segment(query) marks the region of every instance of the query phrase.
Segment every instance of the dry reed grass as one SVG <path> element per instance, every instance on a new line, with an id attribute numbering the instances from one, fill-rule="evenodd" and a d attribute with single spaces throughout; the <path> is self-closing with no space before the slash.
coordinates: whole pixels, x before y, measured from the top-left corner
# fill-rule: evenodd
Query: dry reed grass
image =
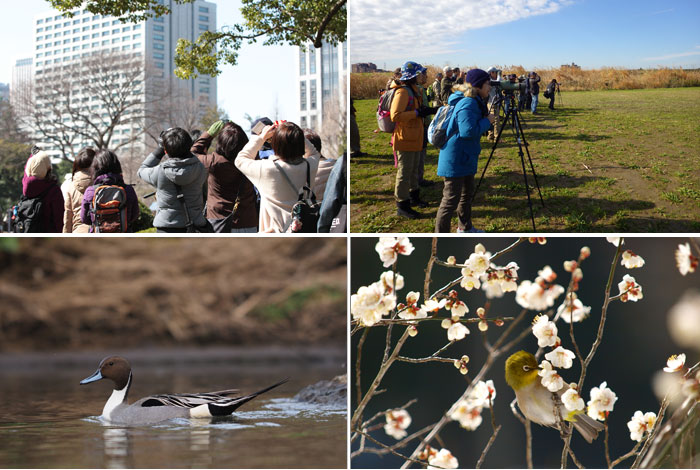
<path id="1" fill-rule="evenodd" d="M 621 90 L 651 88 L 666 88 L 700 86 L 700 70 L 686 70 L 679 68 L 665 68 L 649 70 L 632 70 L 610 67 L 589 70 L 563 67 L 546 69 L 534 69 L 542 77 L 542 83 L 548 82 L 555 77 L 561 84 L 561 89 L 567 91 L 588 91 L 609 89 L 614 90 Z M 384 88 L 392 73 L 369 73 L 351 74 L 351 96 L 355 99 L 371 99 L 378 96 L 378 91 Z M 527 72 L 522 66 L 510 66 L 497 66 L 507 73 L 515 73 L 519 76 Z M 436 74 L 442 68 L 434 66 L 428 66 L 428 84 L 434 83 Z M 476 66 L 466 66 L 459 69 L 468 70 Z"/>
<path id="2" fill-rule="evenodd" d="M 20 250 L 17 254 L 0 253 L 0 349 L 42 349 L 59 347 L 112 346 L 141 346 L 155 344 L 246 344 L 257 343 L 314 344 L 345 339 L 346 240 L 332 239 L 111 239 L 21 239 Z"/>

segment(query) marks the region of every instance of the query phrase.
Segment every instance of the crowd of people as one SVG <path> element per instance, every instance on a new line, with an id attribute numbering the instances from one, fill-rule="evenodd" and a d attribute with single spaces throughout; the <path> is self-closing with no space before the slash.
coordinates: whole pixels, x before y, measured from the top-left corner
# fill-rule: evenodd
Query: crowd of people
<path id="1" fill-rule="evenodd" d="M 443 178 L 443 192 L 435 223 L 435 232 L 451 232 L 451 219 L 456 211 L 458 218 L 457 233 L 482 232 L 473 226 L 471 219 L 471 204 L 474 193 L 474 178 L 481 149 L 481 137 L 486 134 L 490 142 L 495 141 L 501 126 L 501 108 L 507 114 L 510 101 L 499 99 L 501 88 L 513 90 L 513 102 L 518 103 L 519 112 L 528 107 L 534 115 L 537 111 L 540 77 L 535 71 L 519 78 L 512 74 L 503 77 L 499 68 L 461 70 L 447 66 L 437 74 L 434 82 L 427 88 L 427 69 L 416 62 L 409 61 L 396 70 L 386 86 L 387 93 L 393 90 L 390 117 L 395 125 L 391 139 L 397 171 L 394 192 L 398 216 L 414 219 L 421 215 L 413 207 L 427 207 L 426 203 L 420 197 L 420 187 L 432 185 L 430 181 L 424 179 L 424 169 L 428 126 L 432 117 L 441 106 L 450 106 L 452 110 L 445 134 L 450 137 L 439 153 L 437 175 Z M 554 109 L 555 92 L 559 90 L 556 80 L 552 79 L 545 94 L 550 101 L 549 108 Z M 509 81 L 513 86 L 501 85 Z M 523 87 L 514 85 L 523 82 Z"/>
<path id="2" fill-rule="evenodd" d="M 291 122 L 262 118 L 253 123 L 250 139 L 238 123 L 217 120 L 206 132 L 189 132 L 180 128 L 172 128 L 161 133 L 157 148 L 142 163 L 136 174 L 142 181 L 154 187 L 157 206 L 152 226 L 160 233 L 188 233 L 325 232 L 346 230 L 346 171 L 344 154 L 337 159 L 323 157 L 321 137 L 311 129 L 303 129 Z M 138 196 L 132 185 L 125 183 L 119 157 L 108 149 L 83 148 L 73 161 L 72 172 L 61 187 L 48 153 L 35 146 L 26 164 L 22 181 L 23 188 L 21 201 L 5 214 L 5 228 L 17 232 L 52 233 L 93 233 L 132 232 L 140 213 Z M 297 215 L 304 212 L 303 227 Z"/>

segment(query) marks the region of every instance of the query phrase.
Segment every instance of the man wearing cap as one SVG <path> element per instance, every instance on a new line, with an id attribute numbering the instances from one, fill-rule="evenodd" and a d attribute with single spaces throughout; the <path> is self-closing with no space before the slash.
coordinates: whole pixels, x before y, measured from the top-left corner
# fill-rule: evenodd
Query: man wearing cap
<path id="1" fill-rule="evenodd" d="M 531 97 L 532 97 L 532 101 L 531 108 L 532 114 L 536 114 L 536 109 L 538 104 L 539 84 L 541 79 L 537 73 L 533 71 L 534 72 L 530 72 L 529 84 Z"/>
<path id="2" fill-rule="evenodd" d="M 435 97 L 435 104 L 438 106 L 443 106 L 443 103 L 441 99 L 441 82 L 443 78 L 443 72 L 438 72 L 435 80 L 432 86 L 433 93 Z"/>
<path id="3" fill-rule="evenodd" d="M 489 93 L 489 97 L 488 104 L 491 109 L 491 112 L 497 117 L 492 128 L 488 133 L 488 140 L 494 142 L 500 126 L 500 114 L 501 102 L 493 109 L 494 102 L 500 93 L 500 88 L 494 86 Z M 500 81 L 501 79 L 500 75 L 501 71 L 493 65 L 485 71 L 489 74 L 489 79 L 495 81 Z"/>
<path id="4" fill-rule="evenodd" d="M 441 82 L 441 90 L 440 99 L 443 104 L 447 103 L 448 99 L 452 92 L 452 86 L 456 78 L 454 76 L 452 68 L 449 66 L 445 66 L 443 70 L 445 75 Z"/>
<path id="5" fill-rule="evenodd" d="M 391 103 L 390 114 L 391 121 L 395 123 L 392 139 L 397 169 L 395 188 L 395 196 L 397 204 L 397 212 L 399 216 L 413 219 L 421 215 L 410 207 L 416 205 L 420 202 L 419 193 L 418 171 L 421 151 L 423 147 L 424 129 L 423 118 L 428 115 L 430 109 L 423 106 L 421 93 L 417 85 L 417 76 L 426 70 L 420 64 L 410 61 L 403 65 L 400 78 L 391 88 L 396 89 Z"/>

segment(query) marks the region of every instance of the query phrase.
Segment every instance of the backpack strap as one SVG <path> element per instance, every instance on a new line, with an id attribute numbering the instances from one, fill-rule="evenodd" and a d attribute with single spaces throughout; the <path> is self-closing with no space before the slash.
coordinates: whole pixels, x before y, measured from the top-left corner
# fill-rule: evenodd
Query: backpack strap
<path id="1" fill-rule="evenodd" d="M 193 227 L 193 223 L 191 219 L 184 199 L 184 195 L 182 191 L 182 186 L 173 183 L 176 189 L 177 193 L 177 198 L 180 203 L 185 214 L 186 220 L 186 227 L 188 228 Z"/>
<path id="2" fill-rule="evenodd" d="M 281 166 L 277 163 L 277 159 L 273 160 L 274 164 L 284 177 L 284 178 L 295 193 L 296 193 L 300 196 L 299 200 L 303 197 L 300 193 L 299 189 L 295 186 L 287 174 Z M 310 177 L 310 171 L 307 171 L 307 182 L 309 181 Z M 307 164 L 308 166 L 308 162 L 306 162 Z"/>

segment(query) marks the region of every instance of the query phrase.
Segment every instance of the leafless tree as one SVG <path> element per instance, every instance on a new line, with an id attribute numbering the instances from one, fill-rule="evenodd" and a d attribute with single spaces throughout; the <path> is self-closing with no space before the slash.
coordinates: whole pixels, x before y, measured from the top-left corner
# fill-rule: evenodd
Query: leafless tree
<path id="1" fill-rule="evenodd" d="M 145 67 L 143 57 L 130 53 L 102 52 L 83 57 L 75 62 L 37 70 L 28 98 L 27 114 L 21 117 L 22 122 L 39 140 L 58 146 L 64 159 L 73 159 L 77 153 L 76 144 L 93 146 L 98 149 L 109 148 L 118 152 L 122 148 L 131 146 L 140 139 L 145 131 L 145 95 L 142 91 L 149 76 Z"/>
<path id="2" fill-rule="evenodd" d="M 322 127 L 319 133 L 322 140 L 324 156 L 334 158 L 338 158 L 342 149 L 346 147 L 347 124 L 345 88 L 343 87 L 343 96 L 336 95 L 324 102 L 323 111 Z"/>

